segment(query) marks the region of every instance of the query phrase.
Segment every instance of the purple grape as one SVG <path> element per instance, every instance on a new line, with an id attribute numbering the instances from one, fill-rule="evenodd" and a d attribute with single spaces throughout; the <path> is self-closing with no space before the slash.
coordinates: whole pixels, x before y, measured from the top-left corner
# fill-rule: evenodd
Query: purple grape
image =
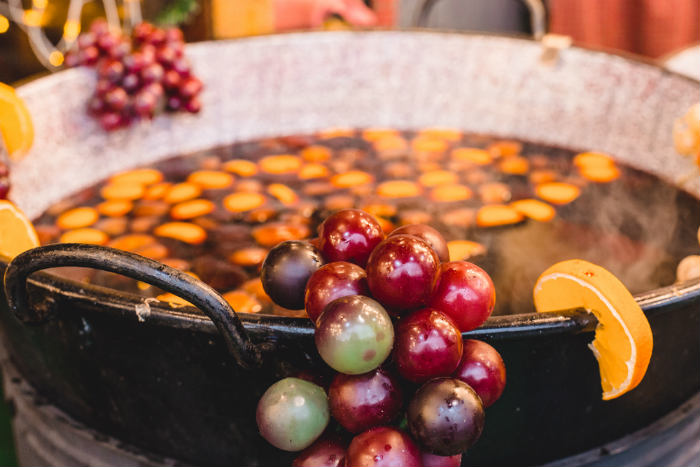
<path id="1" fill-rule="evenodd" d="M 126 91 L 130 92 L 134 91 L 139 88 L 141 84 L 140 79 L 137 74 L 133 73 L 128 73 L 122 80 L 122 86 Z"/>
<path id="2" fill-rule="evenodd" d="M 141 78 L 145 84 L 160 82 L 162 80 L 164 73 L 164 69 L 160 64 L 156 63 L 152 63 L 143 69 L 140 74 Z"/>
<path id="3" fill-rule="evenodd" d="M 289 309 L 302 309 L 304 305 L 304 296 L 306 284 L 313 273 L 323 265 L 323 259 L 317 249 L 307 242 L 295 241 L 287 241 L 279 244 L 270 250 L 262 265 L 260 278 L 265 291 L 276 304 Z"/>
<path id="4" fill-rule="evenodd" d="M 430 453 L 442 456 L 452 456 L 462 453 L 472 446 L 480 437 L 484 423 L 484 410 L 481 400 L 474 390 L 467 384 L 457 379 L 451 378 L 436 378 L 424 384 L 416 393 L 407 408 L 407 418 L 410 431 L 413 436 L 424 449 Z"/>

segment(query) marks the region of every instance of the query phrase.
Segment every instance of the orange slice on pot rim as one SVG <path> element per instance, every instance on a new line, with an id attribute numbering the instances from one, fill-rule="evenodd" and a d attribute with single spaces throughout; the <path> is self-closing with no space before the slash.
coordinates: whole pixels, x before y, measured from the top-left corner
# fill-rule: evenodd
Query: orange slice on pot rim
<path id="1" fill-rule="evenodd" d="M 22 211 L 9 201 L 4 200 L 0 200 L 0 256 L 12 258 L 25 251 L 32 248 L 38 247 L 40 244 L 38 236 L 30 220 L 26 218 Z"/>
<path id="2" fill-rule="evenodd" d="M 0 139 L 0 143 L 4 142 L 7 151 L 11 158 L 16 159 L 20 158 L 28 152 L 32 145 L 34 137 L 34 130 L 30 114 L 24 102 L 16 93 L 13 87 L 0 82 Z"/>
<path id="3" fill-rule="evenodd" d="M 642 381 L 650 361 L 653 345 L 653 338 L 650 326 L 644 313 L 622 282 L 606 269 L 583 260 L 575 259 L 556 263 L 545 271 L 537 280 L 533 294 L 535 306 L 538 312 L 550 312 L 569 309 L 583 308 L 594 314 L 598 320 L 594 339 L 589 345 L 599 364 L 603 400 L 608 400 L 616 398 L 632 390 Z"/>

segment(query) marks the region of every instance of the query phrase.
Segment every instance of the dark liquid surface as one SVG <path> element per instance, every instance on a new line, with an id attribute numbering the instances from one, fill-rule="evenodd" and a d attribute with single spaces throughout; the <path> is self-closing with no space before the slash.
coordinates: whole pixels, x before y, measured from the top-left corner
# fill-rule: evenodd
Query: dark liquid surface
<path id="1" fill-rule="evenodd" d="M 587 180 L 573 163 L 574 151 L 524 142 L 505 142 L 484 135 L 440 135 L 406 132 L 375 138 L 358 131 L 340 135 L 325 134 L 268 139 L 241 143 L 166 160 L 152 166 L 163 174 L 163 182 L 181 183 L 197 170 L 233 171 L 234 183 L 224 188 L 204 188 L 197 198 L 210 199 L 216 207 L 212 212 L 189 219 L 175 220 L 199 226 L 206 232 L 206 240 L 197 245 L 157 235 L 157 226 L 174 220 L 166 201 L 134 199 L 132 211 L 121 217 L 102 216 L 89 227 L 107 232 L 106 243 L 133 233 L 152 237 L 157 249 L 134 250 L 192 272 L 222 293 L 238 292 L 234 307 L 246 302 L 250 312 L 301 314 L 273 307 L 256 286 L 259 265 L 256 259 L 279 240 L 314 237 L 318 224 L 333 210 L 348 207 L 365 208 L 381 216 L 386 230 L 407 223 L 427 223 L 439 229 L 448 241 L 471 240 L 485 249 L 468 258 L 489 272 L 497 289 L 496 314 L 533 312 L 532 289 L 539 274 L 556 261 L 578 258 L 597 263 L 613 272 L 634 294 L 674 283 L 677 263 L 686 255 L 697 254 L 697 232 L 700 221 L 699 200 L 651 175 L 617 163 L 619 178 L 603 183 Z M 524 217 L 521 221 L 499 226 L 478 225 L 477 212 L 484 206 L 537 197 L 536 185 L 546 179 L 580 187 L 580 195 L 569 203 L 554 205 L 557 214 L 551 221 L 539 221 Z M 56 227 L 58 216 L 74 207 L 93 207 L 104 201 L 100 194 L 106 180 L 54 205 L 35 222 L 43 243 L 56 243 L 68 229 Z M 56 272 L 84 281 L 110 286 L 152 297 L 163 292 L 109 273 L 65 269 Z M 223 200 L 234 192 L 261 193 L 265 203 L 238 211 L 225 208 Z M 454 148 L 485 148 L 488 160 L 466 160 L 455 155 Z M 234 170 L 225 163 L 237 158 L 255 163 L 255 174 Z M 295 156 L 267 166 L 261 159 L 280 154 Z M 349 183 L 334 176 L 360 171 Z M 505 159 L 524 158 L 510 170 Z M 404 180 L 400 186 L 381 185 L 391 180 Z M 289 165 L 286 173 L 274 173 L 281 165 Z"/>

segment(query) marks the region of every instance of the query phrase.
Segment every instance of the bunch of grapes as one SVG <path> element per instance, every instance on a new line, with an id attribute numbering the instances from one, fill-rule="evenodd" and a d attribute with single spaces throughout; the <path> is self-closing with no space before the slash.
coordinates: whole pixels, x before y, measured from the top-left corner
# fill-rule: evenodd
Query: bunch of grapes
<path id="1" fill-rule="evenodd" d="M 463 261 L 450 262 L 446 242 L 439 232 L 426 225 L 408 225 L 395 230 L 386 239 L 378 221 L 361 210 L 342 210 L 328 217 L 319 227 L 319 237 L 309 242 L 285 241 L 269 251 L 260 274 L 264 289 L 277 304 L 292 309 L 304 308 L 315 325 L 315 342 L 321 358 L 337 372 L 326 391 L 306 374 L 279 380 L 264 393 L 257 407 L 258 432 L 272 445 L 287 451 L 304 451 L 295 459 L 294 466 L 460 466 L 461 454 L 479 439 L 484 423 L 484 409 L 500 398 L 505 386 L 505 366 L 499 353 L 485 342 L 462 338 L 461 333 L 479 327 L 491 313 L 495 304 L 495 289 L 488 274 L 476 265 Z M 348 445 L 327 429 L 331 415 L 342 428 L 354 436 Z"/>
<path id="2" fill-rule="evenodd" d="M 96 90 L 88 105 L 88 112 L 97 118 L 105 130 L 112 130 L 129 125 L 134 120 L 150 118 L 165 109 L 173 111 L 182 110 L 193 113 L 199 112 L 201 108 L 200 94 L 203 83 L 191 73 L 190 64 L 184 56 L 184 39 L 181 31 L 176 28 L 161 29 L 149 23 L 142 23 L 134 27 L 130 37 L 110 30 L 104 20 L 97 20 L 92 23 L 89 31 L 80 35 L 77 41 L 78 49 L 68 53 L 65 60 L 66 66 L 95 66 L 98 76 Z"/>

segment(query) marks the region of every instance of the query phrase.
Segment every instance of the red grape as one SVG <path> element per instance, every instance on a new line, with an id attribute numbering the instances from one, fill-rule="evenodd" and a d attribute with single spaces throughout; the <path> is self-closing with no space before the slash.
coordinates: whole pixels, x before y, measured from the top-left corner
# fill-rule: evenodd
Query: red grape
<path id="1" fill-rule="evenodd" d="M 302 309 L 304 305 L 304 297 L 306 284 L 312 274 L 323 265 L 323 259 L 317 249 L 307 242 L 295 241 L 287 241 L 279 244 L 270 250 L 263 263 L 260 276 L 264 290 L 274 302 L 283 307 L 290 309 Z"/>
<path id="2" fill-rule="evenodd" d="M 157 63 L 152 63 L 144 68 L 139 75 L 145 84 L 159 82 L 162 80 L 164 73 L 163 67 Z"/>
<path id="3" fill-rule="evenodd" d="M 143 23 L 138 24 L 133 28 L 132 33 L 133 38 L 138 42 L 142 42 L 146 40 L 155 27 L 151 24 L 146 22 L 141 22 Z"/>
<path id="4" fill-rule="evenodd" d="M 180 75 L 174 70 L 171 69 L 166 71 L 163 77 L 163 85 L 168 89 L 173 89 L 178 87 L 181 81 Z"/>
<path id="5" fill-rule="evenodd" d="M 120 61 L 116 60 L 104 60 L 98 65 L 97 70 L 98 76 L 111 82 L 117 82 L 121 79 L 124 74 L 125 67 Z"/>
<path id="6" fill-rule="evenodd" d="M 423 451 L 422 455 L 423 467 L 460 467 L 461 464 L 462 454 L 459 454 L 451 456 L 440 456 L 424 452 Z"/>
<path id="7" fill-rule="evenodd" d="M 88 47 L 94 46 L 96 43 L 96 38 L 95 34 L 91 32 L 87 32 L 79 35 L 77 39 L 77 44 L 79 49 L 84 49 Z"/>
<path id="8" fill-rule="evenodd" d="M 107 111 L 109 112 L 105 112 L 99 116 L 99 123 L 105 130 L 110 131 L 114 130 L 122 126 L 123 122 L 121 115 L 117 112 Z"/>
<path id="9" fill-rule="evenodd" d="M 338 298 L 351 295 L 368 295 L 369 290 L 367 284 L 365 271 L 360 267 L 354 264 L 346 262 L 333 262 L 323 266 L 312 275 L 306 285 L 305 298 L 305 308 L 308 316 L 315 323 L 327 304 Z"/>
<path id="10" fill-rule="evenodd" d="M 348 209 L 337 212 L 326 218 L 319 228 L 319 235 L 322 254 L 329 261 L 346 261 L 364 267 L 373 249 L 383 240 L 384 236 L 381 226 L 374 217 L 364 211 L 353 209 Z"/>
<path id="11" fill-rule="evenodd" d="M 373 427 L 390 423 L 400 412 L 402 405 L 402 396 L 398 381 L 385 370 L 378 368 L 368 373 L 359 375 L 351 375 L 337 374 L 329 388 L 329 402 L 331 414 L 338 423 L 352 433 L 358 433 Z"/>
<path id="12" fill-rule="evenodd" d="M 165 31 L 159 28 L 154 28 L 148 36 L 146 37 L 146 41 L 150 44 L 157 46 L 162 45 L 166 40 L 166 35 Z"/>
<path id="13" fill-rule="evenodd" d="M 97 81 L 96 88 L 96 94 L 99 96 L 103 96 L 108 92 L 115 88 L 115 84 L 112 82 L 106 79 L 100 79 Z"/>
<path id="14" fill-rule="evenodd" d="M 299 454 L 292 463 L 292 467 L 343 467 L 345 464 L 346 444 L 341 441 L 339 437 L 324 435 Z"/>
<path id="15" fill-rule="evenodd" d="M 182 42 L 184 41 L 184 37 L 182 31 L 179 29 L 174 27 L 170 27 L 165 30 L 166 40 L 168 43 L 173 42 Z"/>
<path id="16" fill-rule="evenodd" d="M 10 187 L 9 178 L 6 176 L 1 176 L 0 179 L 0 199 L 7 199 L 9 193 Z"/>
<path id="17" fill-rule="evenodd" d="M 461 331 L 466 332 L 474 329 L 481 325 L 490 315 L 494 307 L 496 298 L 493 282 L 487 273 L 479 267 L 466 261 L 458 261 L 441 264 L 440 270 L 432 297 L 430 301 L 430 306 L 443 312 L 453 319 Z"/>
<path id="18" fill-rule="evenodd" d="M 422 224 L 408 224 L 400 227 L 392 231 L 389 236 L 400 235 L 398 234 L 414 235 L 424 240 L 433 248 L 441 262 L 445 262 L 449 261 L 449 253 L 445 239 L 435 228 Z"/>
<path id="19" fill-rule="evenodd" d="M 391 427 L 375 427 L 358 435 L 351 441 L 346 454 L 346 465 L 354 467 L 395 467 L 399 466 L 422 467 L 421 452 L 411 438 L 406 433 Z"/>
<path id="20" fill-rule="evenodd" d="M 89 46 L 79 51 L 80 57 L 80 63 L 87 65 L 94 65 L 97 61 L 99 57 L 99 51 L 97 47 L 93 46 Z"/>
<path id="21" fill-rule="evenodd" d="M 133 99 L 133 108 L 135 113 L 139 116 L 149 118 L 153 116 L 155 112 L 157 104 L 157 97 L 153 93 L 143 90 L 135 95 Z"/>
<path id="22" fill-rule="evenodd" d="M 196 96 L 202 89 L 202 84 L 200 80 L 193 77 L 189 77 L 184 80 L 181 84 L 179 90 L 182 97 L 187 99 Z"/>
<path id="23" fill-rule="evenodd" d="M 461 333 L 452 320 L 445 314 L 433 309 L 426 308 L 414 312 L 400 319 L 396 331 L 394 355 L 399 373 L 406 379 L 417 383 L 421 383 L 435 377 L 442 376 L 447 376 L 453 373 L 457 367 L 462 356 L 462 342 Z"/>
<path id="24" fill-rule="evenodd" d="M 506 371 L 504 363 L 499 353 L 491 346 L 483 341 L 464 339 L 463 344 L 463 355 L 458 367 L 454 373 L 454 377 L 470 385 L 476 392 L 482 400 L 484 407 L 489 407 L 500 398 L 506 383 Z"/>
<path id="25" fill-rule="evenodd" d="M 118 60 L 122 60 L 131 51 L 131 47 L 129 43 L 125 40 L 121 40 L 109 49 L 108 54 L 112 59 Z"/>
<path id="26" fill-rule="evenodd" d="M 75 67 L 80 65 L 81 63 L 81 59 L 78 52 L 72 51 L 67 53 L 66 54 L 64 60 L 64 65 L 69 68 Z"/>
<path id="27" fill-rule="evenodd" d="M 184 107 L 187 112 L 192 113 L 198 113 L 201 109 L 201 102 L 199 98 L 197 97 L 193 97 L 188 100 L 185 103 Z"/>
<path id="28" fill-rule="evenodd" d="M 106 33 L 101 35 L 97 38 L 97 46 L 104 52 L 109 52 L 114 46 L 118 44 L 120 39 L 117 35 L 110 33 Z"/>
<path id="29" fill-rule="evenodd" d="M 172 65 L 172 69 L 176 71 L 181 77 L 186 78 L 190 76 L 191 69 L 190 64 L 188 60 L 184 58 L 180 58 L 175 60 Z"/>
<path id="30" fill-rule="evenodd" d="M 93 96 L 88 102 L 88 111 L 91 115 L 96 116 L 100 115 L 105 109 L 105 104 L 103 100 L 97 96 Z"/>
<path id="31" fill-rule="evenodd" d="M 174 49 L 168 45 L 165 45 L 158 48 L 156 52 L 156 59 L 161 65 L 165 66 L 169 66 L 177 59 L 176 54 Z"/>
<path id="32" fill-rule="evenodd" d="M 138 51 L 136 51 L 124 57 L 123 62 L 125 66 L 130 73 L 140 73 L 145 66 L 146 62 L 142 53 Z"/>
<path id="33" fill-rule="evenodd" d="M 104 94 L 103 100 L 106 105 L 112 110 L 119 111 L 125 108 L 128 102 L 128 96 L 126 92 L 123 88 L 119 87 L 115 87 Z"/>
<path id="34" fill-rule="evenodd" d="M 409 235 L 396 235 L 388 238 L 377 246 L 371 254 L 367 266 L 368 285 L 373 296 L 392 311 L 399 312 L 418 308 L 427 304 L 431 295 L 438 270 L 439 260 L 433 249 L 424 241 L 417 237 Z"/>
<path id="35" fill-rule="evenodd" d="M 413 436 L 421 445 L 428 452 L 442 456 L 453 456 L 463 452 L 474 444 L 480 436 L 484 425 L 484 411 L 482 403 L 475 391 L 467 384 L 457 379 L 449 378 L 436 378 L 424 384 L 416 393 L 408 405 L 407 414 L 409 428 Z"/>
<path id="36" fill-rule="evenodd" d="M 109 32 L 109 26 L 107 22 L 104 18 L 98 18 L 93 20 L 90 26 L 89 31 L 96 36 L 101 36 L 99 35 L 105 34 Z"/>

